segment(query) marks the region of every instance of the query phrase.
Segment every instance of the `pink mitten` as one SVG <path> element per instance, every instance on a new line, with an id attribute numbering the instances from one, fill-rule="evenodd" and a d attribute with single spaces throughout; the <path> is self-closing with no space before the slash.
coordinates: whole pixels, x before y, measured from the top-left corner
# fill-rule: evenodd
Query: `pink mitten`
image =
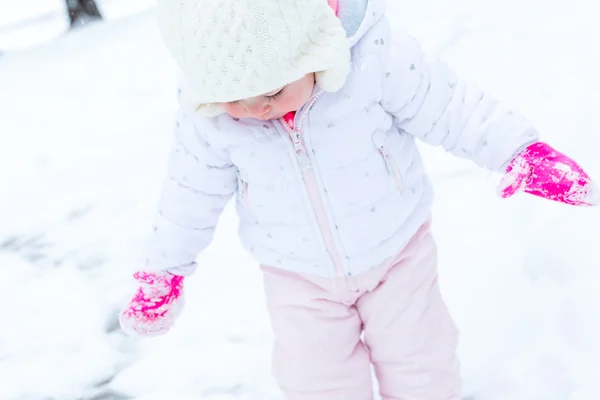
<path id="1" fill-rule="evenodd" d="M 505 175 L 498 188 L 499 195 L 504 198 L 508 198 L 521 191 L 555 201 L 578 206 L 591 206 L 600 204 L 600 191 L 587 174 L 577 163 L 565 155 L 557 151 L 545 143 L 538 142 L 531 145 L 514 159 L 509 166 Z"/>
<path id="2" fill-rule="evenodd" d="M 165 271 L 148 272 L 140 271 L 134 274 L 134 278 L 140 282 L 140 287 L 128 306 L 120 315 L 120 324 L 122 329 L 130 335 L 151 336 L 156 336 L 166 333 L 174 323 L 176 318 L 180 313 L 184 304 L 183 289 L 183 276 L 173 275 Z"/>

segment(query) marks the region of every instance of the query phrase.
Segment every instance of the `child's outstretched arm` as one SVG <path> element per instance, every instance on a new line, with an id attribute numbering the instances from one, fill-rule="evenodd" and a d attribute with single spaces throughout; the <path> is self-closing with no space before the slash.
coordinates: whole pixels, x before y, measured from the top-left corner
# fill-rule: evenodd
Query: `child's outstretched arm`
<path id="1" fill-rule="evenodd" d="M 589 205 L 598 204 L 600 195 L 587 174 L 572 160 L 543 143 L 538 142 L 539 133 L 526 118 L 507 108 L 480 89 L 458 78 L 455 72 L 439 60 L 426 57 L 416 40 L 403 33 L 398 33 L 384 54 L 383 89 L 383 105 L 395 118 L 398 128 L 430 144 L 443 147 L 454 155 L 472 160 L 478 165 L 507 175 L 498 190 L 503 197 L 508 197 L 521 190 L 546 198 L 574 205 Z"/>
<path id="2" fill-rule="evenodd" d="M 194 273 L 196 256 L 210 244 L 219 216 L 237 188 L 237 169 L 230 161 L 226 153 L 211 146 L 203 137 L 200 130 L 190 118 L 183 115 L 178 119 L 175 135 L 175 143 L 170 157 L 167 176 L 163 184 L 157 213 L 153 226 L 151 237 L 147 246 L 145 266 L 133 275 L 140 283 L 140 287 L 128 306 L 121 315 L 120 320 L 123 330 L 130 334 L 151 336 L 165 333 L 173 324 L 183 305 L 183 277 Z M 206 129 L 212 129 L 209 120 L 198 122 L 206 125 Z"/>

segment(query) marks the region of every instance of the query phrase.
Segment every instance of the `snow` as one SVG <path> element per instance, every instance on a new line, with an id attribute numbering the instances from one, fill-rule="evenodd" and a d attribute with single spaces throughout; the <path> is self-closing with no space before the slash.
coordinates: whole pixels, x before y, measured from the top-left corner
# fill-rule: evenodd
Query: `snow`
<path id="1" fill-rule="evenodd" d="M 1 400 L 160 399 L 261 400 L 282 399 L 269 372 L 271 334 L 264 304 L 260 272 L 236 240 L 235 212 L 228 208 L 222 218 L 213 245 L 199 257 L 200 271 L 188 281 L 186 311 L 170 335 L 153 339 L 132 339 L 119 332 L 116 315 L 135 287 L 129 275 L 137 265 L 136 251 L 142 242 L 164 170 L 174 116 L 176 71 L 160 43 L 150 2 L 113 0 L 100 3 L 110 20 L 49 39 L 36 21 L 25 36 L 21 29 L 6 31 L 1 26 L 61 9 L 61 1 L 19 2 L 0 0 L 0 49 L 20 49 L 0 55 L 0 304 L 4 304 L 0 326 L 0 394 Z M 421 146 L 437 190 L 433 224 L 440 251 L 440 272 L 444 295 L 462 332 L 460 351 L 466 394 L 480 400 L 590 400 L 597 399 L 600 349 L 600 209 L 575 209 L 524 195 L 507 201 L 496 198 L 494 189 L 500 177 L 426 146 Z M 591 0 L 556 1 L 528 0 L 465 0 L 455 1 L 390 2 L 391 19 L 423 40 L 424 45 L 441 56 L 459 72 L 531 117 L 551 144 L 577 159 L 592 175 L 600 179 L 599 138 L 595 117 L 600 105 L 600 58 L 593 39 L 600 37 L 600 27 L 594 19 L 595 3 Z"/>

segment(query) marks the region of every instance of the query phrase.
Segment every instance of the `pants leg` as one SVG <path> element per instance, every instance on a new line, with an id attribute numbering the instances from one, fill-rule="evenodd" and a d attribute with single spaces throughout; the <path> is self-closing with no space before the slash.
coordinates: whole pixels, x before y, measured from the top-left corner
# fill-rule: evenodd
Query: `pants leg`
<path id="1" fill-rule="evenodd" d="M 81 0 L 80 3 L 83 9 L 88 15 L 99 18 L 103 18 L 96 4 L 95 0 Z"/>
<path id="2" fill-rule="evenodd" d="M 369 350 L 379 383 L 382 400 L 459 400 L 461 389 L 459 365 L 456 354 L 458 334 L 441 295 L 437 277 L 436 247 L 431 234 L 427 231 L 412 240 L 377 287 L 363 295 L 357 302 L 357 307 L 364 324 L 364 339 Z"/>
<path id="3" fill-rule="evenodd" d="M 373 386 L 370 371 L 370 360 L 365 347 L 360 338 L 362 325 L 356 308 L 352 305 L 356 299 L 345 300 L 301 275 L 263 266 L 267 304 L 275 336 L 275 343 L 273 351 L 273 374 L 284 394 L 286 400 L 371 400 L 373 396 Z M 334 280 L 340 284 L 344 281 Z"/>

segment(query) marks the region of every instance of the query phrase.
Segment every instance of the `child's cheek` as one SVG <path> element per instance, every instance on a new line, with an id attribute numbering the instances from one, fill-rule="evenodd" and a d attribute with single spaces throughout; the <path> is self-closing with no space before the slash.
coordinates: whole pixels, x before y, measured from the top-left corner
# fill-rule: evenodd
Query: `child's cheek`
<path id="1" fill-rule="evenodd" d="M 296 105 L 293 97 L 290 96 L 283 99 L 282 98 L 282 103 L 279 108 L 281 109 L 288 110 L 293 110 L 297 109 Z"/>
<path id="2" fill-rule="evenodd" d="M 296 93 L 293 95 L 287 96 L 281 100 L 282 104 L 279 108 L 292 111 L 296 111 L 301 108 L 304 104 L 306 100 L 303 95 L 303 93 Z"/>

